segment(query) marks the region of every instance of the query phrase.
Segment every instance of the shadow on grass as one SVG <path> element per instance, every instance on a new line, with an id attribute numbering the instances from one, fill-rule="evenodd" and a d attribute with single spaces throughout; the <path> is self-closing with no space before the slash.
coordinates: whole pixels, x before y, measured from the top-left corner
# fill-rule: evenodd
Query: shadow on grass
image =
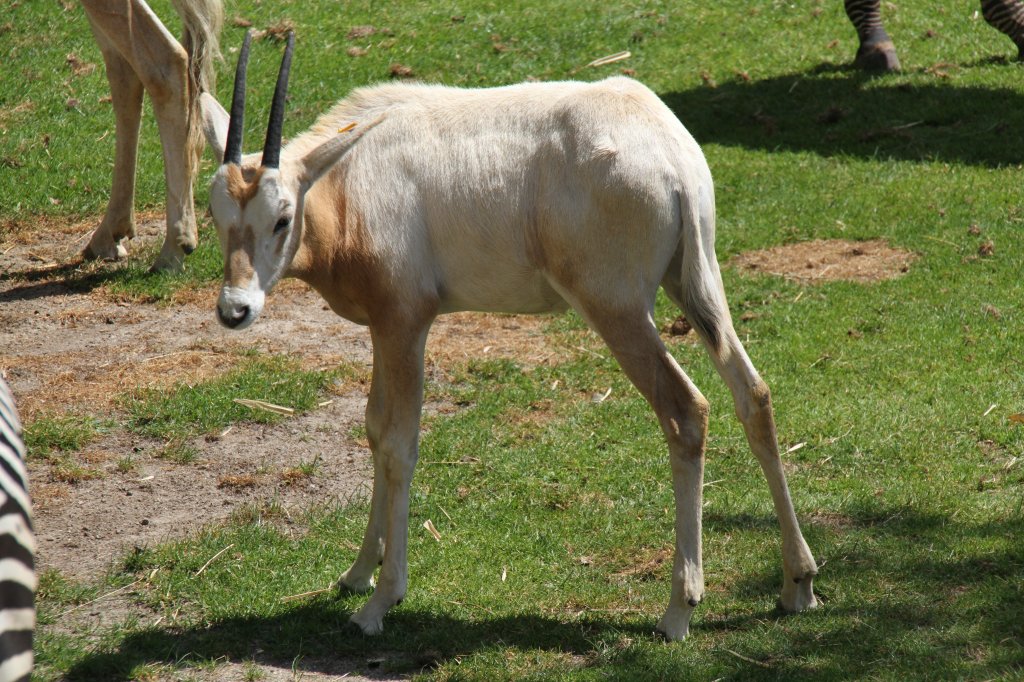
<path id="1" fill-rule="evenodd" d="M 818 556 L 821 569 L 815 590 L 822 603 L 821 620 L 811 627 L 792 626 L 785 660 L 771 660 L 775 673 L 785 670 L 785 680 L 856 679 L 890 676 L 894 679 L 927 679 L 944 670 L 953 678 L 997 679 L 1009 673 L 1024 674 L 1024 568 L 1024 517 L 975 524 L 962 522 L 945 515 L 903 507 L 861 505 L 845 515 L 840 527 L 804 523 L 807 540 Z M 732 585 L 738 595 L 754 598 L 777 591 L 782 572 L 773 556 L 764 558 L 763 569 L 745 576 Z M 750 518 L 744 516 L 711 518 L 709 525 L 719 532 L 765 527 L 774 524 L 774 517 Z M 716 620 L 709 610 L 709 622 L 698 624 L 698 628 L 735 631 L 738 623 Z M 744 671 L 744 678 L 773 679 L 775 675 L 753 669 Z M 798 662 L 817 661 L 805 669 Z"/>
<path id="2" fill-rule="evenodd" d="M 106 288 L 112 293 L 138 303 L 155 303 L 169 299 L 175 292 L 183 288 L 192 288 L 216 281 L 220 275 L 217 269 L 194 259 L 186 262 L 186 271 L 181 273 L 150 272 L 142 262 L 129 262 L 121 264 L 86 262 L 79 259 L 65 264 L 6 273 L 0 276 L 0 283 L 9 280 L 16 283 L 5 291 L 0 291 L 0 304 L 17 301 L 28 301 L 71 293 L 86 293 Z"/>
<path id="3" fill-rule="evenodd" d="M 844 528 L 808 524 L 808 539 L 826 560 L 818 583 L 824 604 L 815 612 L 785 618 L 779 609 L 726 611 L 712 592 L 693 622 L 694 645 L 666 645 L 652 635 L 657 612 L 638 621 L 593 612 L 574 622 L 533 614 L 467 620 L 405 606 L 388 615 L 385 635 L 368 639 L 347 622 L 354 599 L 323 597 L 273 617 L 227 617 L 205 628 L 149 630 L 128 635 L 109 651 L 85 655 L 68 674 L 70 679 L 126 680 L 139 664 L 178 664 L 184 661 L 245 660 L 276 661 L 285 668 L 299 653 L 303 669 L 368 675 L 413 673 L 483 652 L 541 651 L 574 657 L 572 666 L 596 665 L 615 679 L 696 679 L 714 670 L 716 677 L 743 679 L 832 680 L 885 676 L 895 679 L 925 679 L 943 669 L 954 677 L 989 678 L 1024 669 L 1024 542 L 1024 520 L 973 525 L 910 509 L 867 507 L 850 515 Z M 765 556 L 762 566 L 730 587 L 730 591 L 754 603 L 778 594 L 780 575 L 777 556 Z M 759 530 L 775 521 L 710 515 L 714 529 Z"/>
<path id="4" fill-rule="evenodd" d="M 216 236 L 210 227 L 200 227 L 200 247 L 185 260 L 184 272 L 174 273 L 149 271 L 149 265 L 159 251 L 153 246 L 142 249 L 127 260 L 117 262 L 103 261 L 87 261 L 78 255 L 65 262 L 38 267 L 28 266 L 22 269 L 0 272 L 0 284 L 10 282 L 10 288 L 0 292 L 0 303 L 31 300 L 70 293 L 87 293 L 103 288 L 139 303 L 151 303 L 166 300 L 181 288 L 191 288 L 218 281 L 221 277 L 222 261 Z"/>
<path id="5" fill-rule="evenodd" d="M 493 647 L 497 649 L 543 650 L 585 656 L 594 651 L 594 641 L 624 636 L 653 638 L 653 620 L 649 629 L 590 618 L 577 623 L 568 623 L 542 616 L 524 615 L 471 622 L 434 613 L 399 609 L 387 615 L 385 635 L 369 638 L 347 621 L 351 612 L 344 608 L 344 600 L 324 598 L 275 617 L 227 618 L 205 629 L 192 629 L 179 632 L 152 630 L 133 634 L 122 641 L 116 651 L 89 655 L 69 672 L 69 679 L 92 680 L 128 680 L 133 667 L 147 663 L 176 663 L 186 660 L 243 660 L 255 657 L 270 662 L 289 662 L 301 651 L 304 669 L 331 673 L 350 672 L 373 677 L 375 669 L 390 675 L 415 673 L 447 661 Z"/>
<path id="6" fill-rule="evenodd" d="M 70 293 L 87 293 L 106 287 L 113 287 L 144 302 L 154 302 L 165 298 L 165 289 L 169 289 L 173 284 L 175 276 L 161 273 L 150 273 L 140 266 L 126 265 L 93 264 L 77 261 L 71 263 L 7 274 L 0 279 L 22 282 L 0 293 L 0 304 L 8 302 L 33 300 Z"/>
<path id="7" fill-rule="evenodd" d="M 106 267 L 85 262 L 79 258 L 67 263 L 0 274 L 0 282 L 10 281 L 19 283 L 0 293 L 0 303 L 35 300 L 41 298 L 65 294 L 69 292 L 84 293 L 98 289 L 108 284 L 133 280 L 145 276 L 145 272 L 125 265 Z"/>
<path id="8" fill-rule="evenodd" d="M 956 72 L 976 64 L 933 66 L 931 83 L 898 75 L 875 77 L 853 70 L 826 64 L 810 71 L 761 80 L 727 82 L 678 92 L 659 93 L 701 145 L 710 143 L 767 151 L 811 152 L 824 156 L 843 156 L 920 161 L 942 161 L 994 167 L 1020 164 L 1024 156 L 1024 95 L 1015 90 L 941 83 L 941 71 Z M 1011 64 L 1005 68 L 1019 69 L 1019 65 Z"/>

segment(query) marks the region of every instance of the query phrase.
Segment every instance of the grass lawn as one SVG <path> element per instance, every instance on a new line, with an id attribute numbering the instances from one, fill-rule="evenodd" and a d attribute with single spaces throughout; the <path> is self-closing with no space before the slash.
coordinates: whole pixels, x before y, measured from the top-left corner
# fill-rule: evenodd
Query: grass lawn
<path id="1" fill-rule="evenodd" d="M 1024 74 L 1011 43 L 977 17 L 977 4 L 906 0 L 883 8 L 905 72 L 872 78 L 845 68 L 857 46 L 840 1 L 774 2 L 448 2 L 244 2 L 229 2 L 219 96 L 226 103 L 242 17 L 261 29 L 290 19 L 299 35 L 285 135 L 295 134 L 352 87 L 388 79 L 399 64 L 421 79 L 468 87 L 567 78 L 595 79 L 627 70 L 662 96 L 703 146 L 717 183 L 720 261 L 751 249 L 819 238 L 882 239 L 918 254 L 906 275 L 886 282 L 801 284 L 724 268 L 726 288 L 740 335 L 772 391 L 790 485 L 807 540 L 820 564 L 818 611 L 787 617 L 774 608 L 781 582 L 779 534 L 764 481 L 732 414 L 731 399 L 699 347 L 672 341 L 675 356 L 712 403 L 706 474 L 704 548 L 707 595 L 683 643 L 665 644 L 652 631 L 668 597 L 673 511 L 666 451 L 653 415 L 596 338 L 572 315 L 553 319 L 546 332 L 586 351 L 550 366 L 471 360 L 427 388 L 428 396 L 462 408 L 430 420 L 412 493 L 409 596 L 387 617 L 383 636 L 365 639 L 346 620 L 366 597 L 323 594 L 286 602 L 282 597 L 326 587 L 353 559 L 368 515 L 365 504 L 307 510 L 300 538 L 251 517 L 125 556 L 103 582 L 86 585 L 47 573 L 40 589 L 39 679 L 156 679 L 205 673 L 225 660 L 384 657 L 386 671 L 440 679 L 684 680 L 1021 679 L 1024 671 L 1024 427 L 1008 417 L 1024 411 L 1024 200 Z M 0 41 L 6 60 L 0 85 L 0 230 L 29 230 L 38 216 L 85 217 L 103 212 L 113 154 L 112 120 L 100 56 L 77 3 L 7 1 Z M 209 427 L 174 421 L 185 409 L 143 392 L 125 396 L 123 414 L 48 418 L 27 427 L 38 444 L 66 455 L 98 429 L 165 429 L 168 436 Z M 132 582 L 133 599 L 173 618 L 156 625 L 129 620 L 82 641 L 56 627 L 67 609 Z M 281 47 L 262 40 L 253 47 L 246 138 L 249 149 L 260 145 Z M 184 276 L 118 275 L 127 289 L 159 292 L 218 279 L 216 239 L 208 232 Z M 141 145 L 138 208 L 160 208 L 164 186 L 154 122 L 147 117 Z M 313 406 L 324 379 L 300 374 L 304 405 Z M 586 68 L 590 60 L 625 49 L 633 56 L 612 66 Z M 247 365 L 249 375 L 292 371 L 272 359 Z M 216 385 L 187 392 L 189 402 L 218 399 Z M 67 55 L 100 67 L 73 75 Z M 661 300 L 656 317 L 665 325 L 677 312 Z M 230 544 L 233 550 L 194 578 L 206 561 Z M 349 37 L 355 26 L 376 26 L 373 36 Z M 174 16 L 164 1 L 152 3 L 162 17 Z M 422 528 L 431 519 L 442 541 Z"/>

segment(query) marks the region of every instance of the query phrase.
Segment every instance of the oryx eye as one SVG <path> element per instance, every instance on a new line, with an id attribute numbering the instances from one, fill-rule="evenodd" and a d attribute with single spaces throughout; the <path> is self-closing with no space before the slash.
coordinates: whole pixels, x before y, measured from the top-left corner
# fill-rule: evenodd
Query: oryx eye
<path id="1" fill-rule="evenodd" d="M 278 234 L 288 228 L 291 222 L 291 218 L 286 217 L 282 217 L 276 223 L 273 230 L 274 234 Z"/>

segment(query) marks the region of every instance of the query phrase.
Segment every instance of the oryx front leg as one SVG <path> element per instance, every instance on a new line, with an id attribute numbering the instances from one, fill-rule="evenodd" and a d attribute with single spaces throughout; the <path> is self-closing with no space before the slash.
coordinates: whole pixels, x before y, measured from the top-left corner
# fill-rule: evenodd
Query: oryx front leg
<path id="1" fill-rule="evenodd" d="M 381 330 L 371 327 L 374 349 L 374 366 L 371 394 L 367 409 L 367 430 L 374 453 L 375 477 L 370 517 L 362 548 L 354 564 L 341 578 L 342 584 L 358 589 L 371 587 L 373 566 L 382 559 L 379 579 L 370 600 L 350 619 L 366 634 L 373 635 L 382 632 L 385 613 L 404 598 L 408 583 L 407 550 L 410 485 L 418 455 L 418 440 L 423 388 L 423 353 L 429 322 L 416 331 L 414 324 Z"/>
<path id="2" fill-rule="evenodd" d="M 127 252 L 121 240 L 135 236 L 134 198 L 136 178 L 137 150 L 141 120 L 144 89 L 131 64 L 124 59 L 98 26 L 93 23 L 94 34 L 105 61 L 106 73 L 111 90 L 111 101 L 115 116 L 115 154 L 111 194 L 103 220 L 93 234 L 83 252 L 83 257 L 90 259 L 116 260 L 126 256 Z"/>
<path id="3" fill-rule="evenodd" d="M 816 563 L 801 532 L 787 485 L 778 446 L 769 388 L 752 365 L 731 325 L 724 325 L 721 349 L 710 352 L 717 368 L 733 395 L 737 415 L 742 423 L 750 446 L 758 460 L 768 484 L 781 528 L 784 580 L 781 595 L 781 605 L 786 611 L 795 612 L 818 606 L 813 591 L 813 579 L 817 573 Z"/>
<path id="4" fill-rule="evenodd" d="M 360 550 L 352 566 L 342 574 L 339 580 L 339 587 L 358 593 L 370 591 L 374 586 L 374 572 L 383 559 L 385 547 L 385 529 L 388 505 L 388 490 L 381 446 L 384 425 L 383 420 L 386 414 L 386 404 L 383 397 L 383 379 L 379 376 L 380 369 L 375 361 L 365 418 L 366 431 L 373 460 L 374 475 L 372 485 L 371 506 L 368 523 Z"/>
<path id="5" fill-rule="evenodd" d="M 586 316 L 607 342 L 626 374 L 654 409 L 668 443 L 675 504 L 675 555 L 669 604 L 656 628 L 670 640 L 680 640 L 687 636 L 692 613 L 704 596 L 701 537 L 704 455 L 708 424 L 709 407 L 707 401 L 678 365 L 661 341 L 649 313 L 639 306 L 627 314 L 616 316 L 594 311 Z"/>

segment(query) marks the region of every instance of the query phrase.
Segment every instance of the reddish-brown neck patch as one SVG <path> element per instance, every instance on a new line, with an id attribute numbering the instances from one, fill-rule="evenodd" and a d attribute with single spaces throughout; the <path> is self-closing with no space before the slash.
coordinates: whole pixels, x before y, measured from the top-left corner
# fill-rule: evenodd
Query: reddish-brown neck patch
<path id="1" fill-rule="evenodd" d="M 247 204 L 255 195 L 258 190 L 259 185 L 264 169 L 262 166 L 256 169 L 250 181 L 247 182 L 239 165 L 233 163 L 228 165 L 227 170 L 227 190 L 230 196 L 238 202 L 240 209 L 244 209 Z"/>
<path id="2" fill-rule="evenodd" d="M 382 265 L 378 260 L 372 240 L 359 210 L 348 202 L 341 178 L 329 177 L 322 180 L 310 191 L 305 204 L 302 243 L 291 264 L 289 274 L 305 281 L 320 293 L 336 313 L 364 325 L 369 319 L 371 311 L 380 310 L 383 303 L 377 297 L 384 287 L 381 278 Z"/>

